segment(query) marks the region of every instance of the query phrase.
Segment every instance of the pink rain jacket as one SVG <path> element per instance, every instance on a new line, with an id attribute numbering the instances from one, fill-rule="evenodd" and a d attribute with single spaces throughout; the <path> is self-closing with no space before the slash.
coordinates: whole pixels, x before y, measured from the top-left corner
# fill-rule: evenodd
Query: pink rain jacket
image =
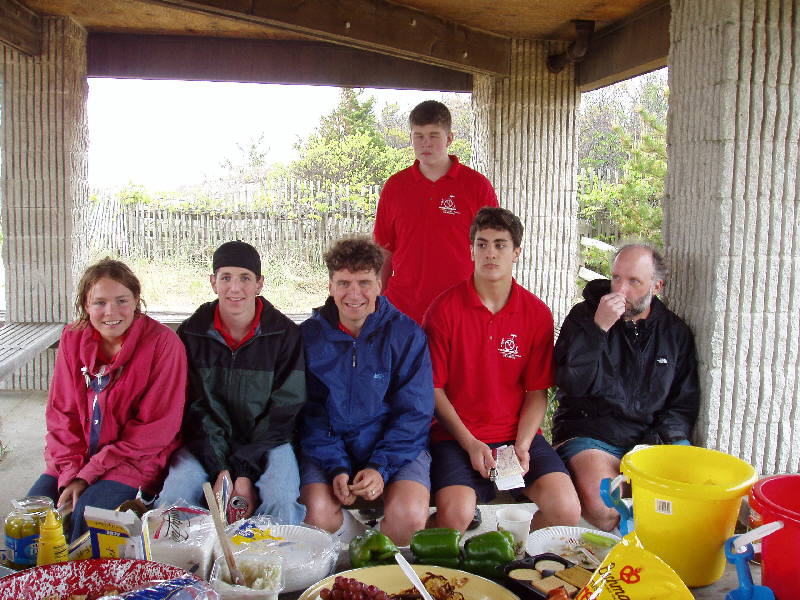
<path id="1" fill-rule="evenodd" d="M 153 493 L 159 492 L 170 455 L 179 445 L 179 433 L 184 409 L 187 368 L 184 346 L 174 331 L 145 315 L 134 319 L 124 344 L 110 368 L 111 380 L 97 398 L 103 415 L 97 452 L 91 458 L 87 458 L 90 435 L 90 421 L 95 393 L 88 384 L 83 368 L 91 375 L 95 375 L 103 364 L 97 357 L 100 344 L 90 323 L 82 330 L 67 326 L 62 333 L 46 411 L 47 434 L 45 451 L 46 473 L 57 477 L 59 490 L 76 478 L 85 479 L 90 485 L 99 480 L 111 480 Z"/>

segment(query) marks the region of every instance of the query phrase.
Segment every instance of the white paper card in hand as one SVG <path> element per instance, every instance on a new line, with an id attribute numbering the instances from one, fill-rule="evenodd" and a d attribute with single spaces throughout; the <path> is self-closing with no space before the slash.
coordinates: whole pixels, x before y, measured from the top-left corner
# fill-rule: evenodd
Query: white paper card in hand
<path id="1" fill-rule="evenodd" d="M 496 468 L 492 470 L 492 478 L 498 490 L 502 491 L 524 487 L 523 471 L 513 446 L 501 446 L 493 450 L 496 464 Z"/>

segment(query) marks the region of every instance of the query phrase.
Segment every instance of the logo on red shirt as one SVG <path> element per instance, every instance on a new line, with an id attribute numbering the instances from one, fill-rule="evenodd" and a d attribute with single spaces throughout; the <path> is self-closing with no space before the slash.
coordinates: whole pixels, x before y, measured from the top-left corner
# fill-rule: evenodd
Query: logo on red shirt
<path id="1" fill-rule="evenodd" d="M 455 215 L 460 214 L 455 204 L 455 197 L 453 194 L 441 199 L 439 209 L 445 214 Z"/>
<path id="2" fill-rule="evenodd" d="M 504 337 L 501 341 L 500 346 L 498 349 L 501 354 L 506 358 L 516 359 L 517 358 L 522 358 L 516 343 L 516 334 L 511 334 L 507 337 Z"/>

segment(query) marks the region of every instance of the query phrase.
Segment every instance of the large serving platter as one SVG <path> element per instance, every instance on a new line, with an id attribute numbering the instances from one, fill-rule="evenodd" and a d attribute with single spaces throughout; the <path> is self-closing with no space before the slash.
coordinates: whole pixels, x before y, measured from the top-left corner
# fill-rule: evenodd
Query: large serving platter
<path id="1" fill-rule="evenodd" d="M 154 580 L 175 578 L 189 575 L 183 569 L 151 561 L 127 559 L 90 559 L 59 563 L 27 569 L 0 579 L 0 600 L 40 600 L 53 597 L 66 598 L 73 594 L 94 596 L 111 588 L 121 592 L 130 590 Z"/>
<path id="2" fill-rule="evenodd" d="M 397 565 L 387 565 L 349 570 L 327 578 L 311 586 L 302 594 L 298 600 L 317 600 L 321 589 L 331 587 L 336 576 L 341 576 L 355 579 L 367 585 L 374 585 L 388 593 L 397 593 L 413 586 Z M 413 565 L 414 570 L 422 577 L 428 572 L 443 576 L 449 579 L 466 579 L 466 584 L 456 589 L 464 595 L 465 600 L 519 600 L 519 597 L 500 585 L 484 578 L 464 571 L 435 566 L 423 565 Z"/>

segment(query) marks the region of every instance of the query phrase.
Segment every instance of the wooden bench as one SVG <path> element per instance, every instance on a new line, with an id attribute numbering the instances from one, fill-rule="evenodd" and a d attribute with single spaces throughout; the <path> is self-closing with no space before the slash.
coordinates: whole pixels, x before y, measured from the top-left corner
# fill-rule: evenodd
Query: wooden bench
<path id="1" fill-rule="evenodd" d="M 6 323 L 0 327 L 0 381 L 11 375 L 22 366 L 59 340 L 64 324 L 60 323 Z"/>

